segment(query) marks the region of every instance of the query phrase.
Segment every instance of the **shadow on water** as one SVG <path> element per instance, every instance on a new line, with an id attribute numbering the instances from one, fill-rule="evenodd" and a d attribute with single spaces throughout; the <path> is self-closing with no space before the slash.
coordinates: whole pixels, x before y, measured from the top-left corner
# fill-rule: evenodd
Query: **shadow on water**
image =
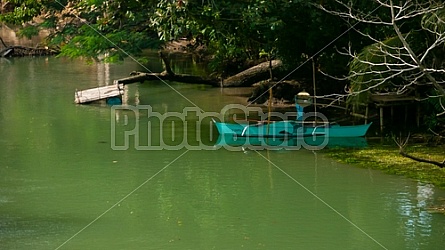
<path id="1" fill-rule="evenodd" d="M 332 138 L 320 136 L 297 137 L 289 138 L 282 138 L 274 137 L 276 138 L 258 137 L 242 137 L 231 135 L 219 135 L 214 147 L 223 147 L 230 150 L 242 150 L 246 149 L 257 150 L 298 150 L 302 149 L 313 150 L 321 150 L 327 148 L 364 148 L 368 146 L 367 140 L 363 137 L 354 137 Z"/>

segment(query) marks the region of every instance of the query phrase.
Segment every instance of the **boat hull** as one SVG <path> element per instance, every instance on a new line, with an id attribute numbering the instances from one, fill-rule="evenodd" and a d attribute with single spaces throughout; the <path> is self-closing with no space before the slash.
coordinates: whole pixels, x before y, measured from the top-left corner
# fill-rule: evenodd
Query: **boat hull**
<path id="1" fill-rule="evenodd" d="M 372 123 L 361 125 L 346 126 L 334 125 L 307 126 L 295 121 L 282 121 L 270 123 L 245 124 L 239 123 L 226 123 L 214 121 L 219 133 L 223 135 L 233 135 L 245 137 L 297 137 L 314 136 L 337 137 L 360 137 L 365 136 L 369 128 Z"/>

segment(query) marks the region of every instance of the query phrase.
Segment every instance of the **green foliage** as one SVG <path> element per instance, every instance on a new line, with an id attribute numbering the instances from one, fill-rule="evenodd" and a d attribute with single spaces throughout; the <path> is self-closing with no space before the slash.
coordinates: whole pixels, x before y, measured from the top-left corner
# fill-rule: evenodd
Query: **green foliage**
<path id="1" fill-rule="evenodd" d="M 163 43 L 184 37 L 194 39 L 198 45 L 205 45 L 212 57 L 210 65 L 213 70 L 221 74 L 228 71 L 232 73 L 244 69 L 246 61 L 255 62 L 277 58 L 282 59 L 291 69 L 298 67 L 310 57 L 316 55 L 317 64 L 323 71 L 339 75 L 346 73 L 348 58 L 338 55 L 336 48 L 343 47 L 352 39 L 359 49 L 370 43 L 353 32 L 338 38 L 349 26 L 341 19 L 320 10 L 316 5 L 321 4 L 335 9 L 340 8 L 333 1 L 311 0 L 228 0 L 224 1 L 196 0 L 150 0 L 146 1 L 132 0 L 91 0 L 61 1 L 42 0 L 38 1 L 24 0 L 12 0 L 15 7 L 13 12 L 0 15 L 0 20 L 20 24 L 27 23 L 38 15 L 44 21 L 22 31 L 22 35 L 34 35 L 40 28 L 51 31 L 47 41 L 48 45 L 61 47 L 63 55 L 74 57 L 82 56 L 96 59 L 106 55 L 113 61 L 123 58 L 126 54 L 137 55 L 145 48 L 159 48 Z M 359 24 L 357 28 L 382 36 L 387 36 L 389 32 L 369 25 Z M 351 2 L 368 12 L 375 9 L 375 2 L 355 0 Z M 310 64 L 298 71 L 299 76 L 307 77 L 311 75 Z M 384 15 L 389 13 L 378 13 Z"/>
<path id="2" fill-rule="evenodd" d="M 375 92 L 386 93 L 390 92 L 395 93 L 399 89 L 410 83 L 413 79 L 412 75 L 416 73 L 410 65 L 415 65 L 416 63 L 403 48 L 403 44 L 396 35 L 378 43 L 372 44 L 363 48 L 361 52 L 352 59 L 349 66 L 350 93 L 360 93 L 348 96 L 348 104 L 353 105 L 357 108 L 361 104 L 369 102 L 369 96 Z M 427 45 L 425 41 L 425 35 L 423 32 L 413 31 L 405 35 L 406 40 L 415 54 L 420 54 L 426 49 Z M 411 84 L 407 89 L 413 91 L 416 89 L 416 84 Z M 420 83 L 423 79 L 417 79 L 416 83 Z"/>
<path id="3" fill-rule="evenodd" d="M 349 65 L 350 83 L 350 91 L 353 93 L 361 93 L 357 95 L 350 96 L 348 100 L 350 104 L 356 105 L 367 102 L 370 93 L 385 90 L 390 92 L 389 88 L 395 87 L 394 80 L 390 76 L 394 74 L 394 71 L 388 71 L 386 64 L 393 64 L 402 63 L 401 61 L 396 59 L 396 57 L 389 57 L 388 54 L 400 54 L 401 40 L 397 37 L 392 37 L 384 41 L 367 46 L 354 58 L 352 60 Z M 401 59 L 410 61 L 410 58 L 406 55 L 401 57 Z M 373 87 L 371 91 L 361 92 L 371 87 Z M 386 77 L 388 80 L 382 82 Z"/>
<path id="4" fill-rule="evenodd" d="M 282 59 L 291 67 L 297 66 L 306 60 L 308 55 L 313 55 L 323 48 L 327 43 L 342 32 L 341 28 L 345 25 L 343 21 L 320 10 L 312 4 L 320 1 L 295 0 L 291 1 L 281 0 L 274 1 L 254 0 L 240 1 L 236 0 L 220 1 L 195 1 L 185 1 L 181 6 L 170 1 L 160 1 L 156 13 L 152 19 L 151 25 L 158 30 L 160 39 L 168 40 L 183 37 L 190 37 L 196 39 L 198 43 L 206 45 L 213 57 L 211 65 L 212 69 L 220 72 L 234 65 L 239 65 L 234 71 L 242 70 L 241 62 L 248 61 L 259 61 L 262 56 L 267 54 L 267 59 L 278 58 Z M 333 63 L 336 69 L 342 66 L 344 71 L 347 61 L 342 64 L 334 58 L 338 56 L 332 46 L 328 52 L 318 55 L 327 60 L 318 60 L 322 63 Z M 305 70 L 301 70 L 303 75 L 307 74 Z M 330 68 L 326 64 L 324 68 Z"/>
<path id="5" fill-rule="evenodd" d="M 21 37 L 25 37 L 29 39 L 34 36 L 38 35 L 39 33 L 39 29 L 37 27 L 33 26 L 27 26 L 18 31 L 18 35 Z"/>
<path id="6" fill-rule="evenodd" d="M 37 1 L 11 0 L 15 7 L 13 12 L 0 15 L 0 21 L 17 24 L 27 24 L 18 33 L 28 37 L 38 34 L 39 29 L 44 29 L 50 32 L 47 41 L 48 45 L 54 47 L 61 47 L 61 55 L 72 57 L 85 57 L 96 60 L 100 58 L 107 61 L 117 61 L 130 54 L 137 55 L 141 53 L 142 49 L 150 47 L 158 48 L 160 44 L 155 34 L 148 29 L 149 10 L 155 1 L 146 1 L 142 3 L 138 1 L 85 0 L 75 1 L 53 1 L 47 0 Z M 34 17 L 39 17 L 43 22 L 29 23 Z"/>
<path id="7" fill-rule="evenodd" d="M 445 33 L 445 22 L 442 20 L 445 20 L 445 8 L 439 10 L 435 12 L 424 15 L 421 21 L 422 26 L 424 30 L 429 30 L 438 33 Z M 442 43 L 431 51 L 429 56 L 424 60 L 427 65 L 431 65 L 435 68 L 441 69 L 445 68 L 445 43 Z M 424 36 L 426 44 L 429 46 L 435 42 L 439 38 L 430 32 L 424 32 Z M 435 77 L 439 79 L 443 79 L 443 74 L 435 75 Z"/>
<path id="8" fill-rule="evenodd" d="M 361 51 L 351 62 L 349 69 L 350 91 L 353 93 L 361 93 L 353 95 L 348 98 L 348 103 L 357 106 L 361 103 L 367 102 L 370 94 L 377 92 L 390 93 L 395 93 L 401 89 L 407 90 L 418 97 L 428 99 L 429 94 L 436 91 L 435 87 L 431 83 L 431 79 L 426 77 L 425 68 L 428 72 L 438 82 L 445 80 L 444 75 L 439 71 L 445 67 L 444 39 L 441 36 L 445 30 L 445 23 L 442 21 L 445 16 L 445 9 L 439 9 L 438 11 L 428 12 L 425 14 L 408 19 L 402 23 L 398 23 L 402 30 L 407 31 L 403 35 L 405 40 L 409 47 L 405 46 L 395 32 L 394 28 L 391 25 L 381 31 L 389 38 L 382 39 L 378 42 L 365 47 Z M 429 128 L 439 123 L 436 114 L 444 110 L 442 108 L 432 103 L 438 103 L 438 98 L 431 98 L 427 101 L 435 108 L 424 110 L 426 120 L 426 124 Z M 422 58 L 420 65 L 416 58 Z M 411 52 L 416 56 L 412 57 Z M 441 95 L 437 93 L 434 95 Z"/>
<path id="9" fill-rule="evenodd" d="M 296 66 L 305 60 L 306 56 L 316 53 L 320 49 L 338 32 L 343 23 L 340 19 L 336 19 L 314 7 L 313 3 L 319 3 L 319 0 L 277 0 L 273 1 L 255 0 L 229 0 L 225 1 L 179 0 L 140 1 L 136 0 L 85 0 L 60 2 L 47 0 L 37 1 L 15 0 L 16 11 L 0 15 L 3 21 L 17 23 L 26 23 L 36 16 L 44 17 L 44 21 L 35 26 L 39 29 L 43 28 L 52 31 L 47 41 L 50 46 L 62 46 L 62 55 L 95 57 L 99 54 L 123 54 L 115 51 L 119 48 L 128 49 L 128 53 L 136 53 L 146 47 L 158 47 L 163 42 L 185 37 L 193 39 L 200 45 L 206 46 L 213 59 L 209 65 L 215 70 L 221 73 L 228 70 L 232 72 L 241 70 L 245 61 L 255 61 L 267 59 L 280 58 Z M 94 28 L 98 32 L 87 32 L 85 27 Z M 125 45 L 129 42 L 136 42 L 135 48 Z M 323 58 L 333 58 L 332 50 Z M 107 44 L 107 39 L 111 40 L 112 44 Z M 31 36 L 31 32 L 23 32 Z M 139 43 L 137 39 L 143 39 Z"/>
<path id="10" fill-rule="evenodd" d="M 158 31 L 157 33 L 160 40 L 167 41 L 173 40 L 186 35 L 186 28 L 189 24 L 187 22 L 186 15 L 187 15 L 185 7 L 179 4 L 180 1 L 177 2 L 173 1 L 159 1 L 154 12 L 154 14 L 151 18 L 151 26 Z"/>
<path id="11" fill-rule="evenodd" d="M 443 115 L 438 116 L 437 114 L 443 113 L 444 112 L 445 102 L 445 97 L 440 97 L 439 93 L 436 92 L 438 91 L 434 91 L 431 94 L 432 97 L 428 98 L 426 102 L 424 105 L 423 110 L 425 114 L 423 118 L 423 122 L 426 128 L 441 133 L 445 132 L 445 131 L 443 131 L 445 127 L 445 116 Z"/>
<path id="12" fill-rule="evenodd" d="M 445 8 L 443 9 L 439 9 L 438 11 L 426 14 L 423 16 L 421 22 L 423 27 L 439 33 L 445 32 L 445 22 L 444 24 L 445 16 Z"/>
<path id="13" fill-rule="evenodd" d="M 80 28 L 72 39 L 68 40 L 66 44 L 62 47 L 61 54 L 62 56 L 75 57 L 83 57 L 92 58 L 96 60 L 102 59 L 108 62 L 115 62 L 121 60 L 129 55 L 137 55 L 141 53 L 143 48 L 151 44 L 155 44 L 157 40 L 152 41 L 141 33 L 124 30 L 116 30 L 106 33 L 99 33 L 98 31 L 97 25 L 85 25 Z"/>
<path id="14" fill-rule="evenodd" d="M 13 12 L 7 13 L 0 15 L 0 22 L 5 22 L 15 24 L 21 24 L 25 22 L 31 21 L 34 17 L 42 13 L 41 11 L 44 10 L 44 1 L 22 0 L 12 0 L 8 1 L 15 6 Z"/>

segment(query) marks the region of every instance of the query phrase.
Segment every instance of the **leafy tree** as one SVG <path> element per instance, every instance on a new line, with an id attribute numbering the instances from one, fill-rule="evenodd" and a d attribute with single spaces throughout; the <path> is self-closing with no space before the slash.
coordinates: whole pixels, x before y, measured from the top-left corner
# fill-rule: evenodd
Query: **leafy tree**
<path id="1" fill-rule="evenodd" d="M 160 38 L 167 41 L 181 37 L 193 37 L 201 44 L 205 44 L 213 56 L 213 69 L 221 71 L 231 65 L 239 65 L 234 71 L 240 71 L 241 62 L 251 61 L 256 62 L 262 57 L 283 59 L 290 69 L 297 67 L 310 57 L 316 54 L 320 64 L 327 68 L 339 69 L 338 56 L 333 45 L 327 50 L 323 47 L 348 28 L 344 22 L 326 13 L 315 7 L 319 0 L 278 0 L 274 1 L 254 0 L 200 1 L 195 0 L 185 1 L 175 1 L 163 0 L 158 3 L 155 16 L 153 15 L 151 24 L 158 32 Z M 343 72 L 347 63 L 347 57 L 343 61 Z M 300 71 L 304 76 L 310 67 Z M 345 37 L 341 42 L 346 44 Z M 322 49 L 324 53 L 317 53 Z"/>
<path id="2" fill-rule="evenodd" d="M 21 34 L 29 36 L 36 34 L 40 28 L 51 31 L 47 41 L 50 46 L 61 46 L 61 55 L 72 57 L 77 57 L 81 56 L 94 59 L 102 58 L 107 61 L 116 61 L 126 56 L 140 54 L 142 49 L 150 47 L 159 47 L 159 41 L 154 33 L 148 27 L 149 13 L 155 1 L 135 1 L 89 0 L 65 1 L 55 1 L 45 0 L 41 1 L 16 0 L 12 3 L 16 6 L 13 12 L 0 15 L 0 21 L 16 24 L 26 23 L 25 28 L 21 30 Z M 41 20 L 34 22 L 37 16 Z"/>
<path id="3" fill-rule="evenodd" d="M 253 26 L 259 23 L 251 21 L 258 17 L 251 15 L 259 11 L 254 4 L 261 1 L 241 1 L 237 0 L 219 1 L 180 1 L 174 2 L 167 0 L 163 0 L 158 3 L 156 11 L 151 20 L 152 27 L 158 31 L 160 39 L 167 41 L 177 39 L 181 37 L 190 37 L 195 39 L 197 43 L 205 45 L 213 57 L 212 69 L 221 71 L 229 65 L 238 65 L 247 60 L 255 60 L 259 58 L 259 47 L 262 42 L 261 37 L 261 32 Z M 270 1 L 263 1 L 261 7 L 263 7 Z M 240 70 L 238 68 L 232 70 Z"/>

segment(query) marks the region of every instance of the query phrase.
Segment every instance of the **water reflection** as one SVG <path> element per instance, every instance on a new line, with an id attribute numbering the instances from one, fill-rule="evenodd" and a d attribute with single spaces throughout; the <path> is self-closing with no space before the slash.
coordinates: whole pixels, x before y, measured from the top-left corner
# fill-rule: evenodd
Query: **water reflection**
<path id="1" fill-rule="evenodd" d="M 410 249 L 418 248 L 429 241 L 432 234 L 432 228 L 431 224 L 433 219 L 433 215 L 427 211 L 427 208 L 433 204 L 434 198 L 434 187 L 430 184 L 418 182 L 417 187 L 417 194 L 414 198 L 410 192 L 402 192 L 398 193 L 397 201 L 398 207 L 398 211 L 400 214 L 401 232 L 398 233 L 405 237 L 406 247 Z"/>
<path id="2" fill-rule="evenodd" d="M 295 137 L 288 138 L 278 137 L 242 137 L 226 134 L 224 135 L 219 135 L 214 147 L 223 147 L 229 150 L 233 150 L 237 151 L 245 149 L 256 150 L 264 150 L 262 149 L 277 150 L 283 149 L 290 150 L 298 150 L 302 149 L 313 150 L 320 150 L 326 148 L 333 148 L 337 147 L 350 148 L 363 148 L 368 146 L 366 138 L 362 137 L 357 137 L 329 138 L 321 136 Z"/>
<path id="3" fill-rule="evenodd" d="M 112 84 L 113 82 L 114 81 L 110 80 L 110 64 L 108 63 L 97 63 L 97 80 L 98 86 L 104 86 Z"/>

